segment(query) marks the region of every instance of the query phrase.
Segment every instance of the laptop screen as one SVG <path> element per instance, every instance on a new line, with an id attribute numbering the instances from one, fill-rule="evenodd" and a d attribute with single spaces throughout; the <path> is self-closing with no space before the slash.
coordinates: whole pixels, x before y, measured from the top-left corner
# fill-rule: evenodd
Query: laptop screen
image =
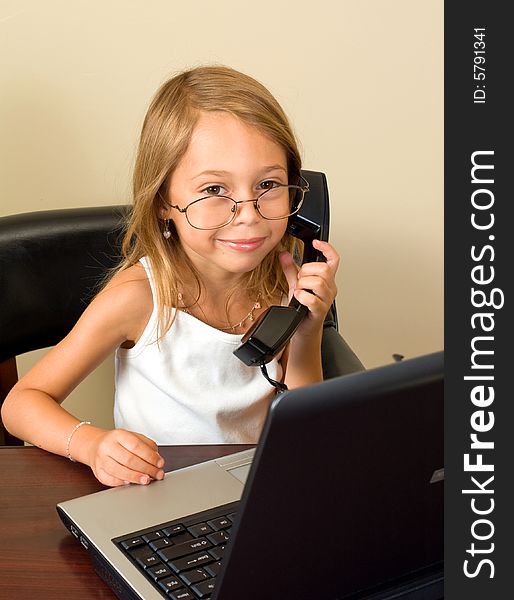
<path id="1" fill-rule="evenodd" d="M 358 596 L 363 592 L 418 580 L 434 569 L 440 574 L 443 546 L 443 352 L 328 381 L 321 384 L 292 391 L 278 398 L 270 411 L 239 508 L 239 520 L 233 532 L 216 598 L 243 597 L 247 600 L 274 597 L 329 599 Z M 252 583 L 243 589 L 243 581 Z"/>

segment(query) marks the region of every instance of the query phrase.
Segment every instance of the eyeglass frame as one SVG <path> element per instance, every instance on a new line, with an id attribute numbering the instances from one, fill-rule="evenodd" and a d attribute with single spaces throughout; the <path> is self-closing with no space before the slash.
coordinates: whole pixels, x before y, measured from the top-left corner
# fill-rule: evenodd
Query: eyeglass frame
<path id="1" fill-rule="evenodd" d="M 184 214 L 189 225 L 195 229 L 205 231 L 219 229 L 228 225 L 236 218 L 238 211 L 238 205 L 244 203 L 253 202 L 256 211 L 264 220 L 279 220 L 287 218 L 297 213 L 302 206 L 305 198 L 305 193 L 310 192 L 310 187 L 308 181 L 300 175 L 300 179 L 304 182 L 304 186 L 292 184 L 277 184 L 277 186 L 264 191 L 256 198 L 242 201 L 238 201 L 228 196 L 220 195 L 210 195 L 199 198 L 191 202 L 181 209 L 178 205 L 173 205 L 166 202 L 169 207 L 175 209 Z M 187 209 L 192 205 L 206 199 L 213 198 L 225 198 L 234 202 L 235 210 L 231 209 L 232 215 L 229 221 L 223 224 L 215 227 L 203 228 L 193 225 L 190 221 L 187 214 Z M 287 215 L 280 217 L 269 218 L 262 215 L 257 204 L 260 198 L 277 187 L 296 188 L 302 192 L 302 197 L 295 210 Z"/>

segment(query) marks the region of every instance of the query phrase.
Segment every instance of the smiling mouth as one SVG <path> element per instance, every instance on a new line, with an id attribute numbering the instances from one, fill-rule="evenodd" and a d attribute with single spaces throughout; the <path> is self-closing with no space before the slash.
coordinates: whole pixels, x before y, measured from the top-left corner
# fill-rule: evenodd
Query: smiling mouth
<path id="1" fill-rule="evenodd" d="M 243 239 L 218 239 L 217 242 L 221 245 L 227 248 L 238 251 L 247 252 L 255 250 L 261 246 L 264 242 L 266 238 L 262 237 L 257 238 Z"/>

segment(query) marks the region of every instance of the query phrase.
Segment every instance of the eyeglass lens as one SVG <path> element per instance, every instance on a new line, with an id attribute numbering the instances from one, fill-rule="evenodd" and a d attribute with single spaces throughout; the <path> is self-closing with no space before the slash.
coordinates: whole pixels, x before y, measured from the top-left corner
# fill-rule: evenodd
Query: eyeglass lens
<path id="1" fill-rule="evenodd" d="M 187 208 L 186 216 L 192 226 L 201 229 L 214 229 L 228 224 L 234 217 L 237 211 L 237 204 L 233 199 L 223 196 L 208 196 L 190 204 Z M 271 220 L 285 218 L 296 212 L 301 205 L 305 191 L 300 186 L 282 186 L 266 190 L 257 200 L 257 210 L 263 218 Z"/>

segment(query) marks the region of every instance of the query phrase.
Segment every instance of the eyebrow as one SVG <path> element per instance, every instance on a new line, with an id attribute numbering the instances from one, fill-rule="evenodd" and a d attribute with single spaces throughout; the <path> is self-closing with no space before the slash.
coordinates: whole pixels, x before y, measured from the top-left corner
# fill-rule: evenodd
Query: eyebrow
<path id="1" fill-rule="evenodd" d="M 206 176 L 218 176 L 216 177 L 231 175 L 230 171 L 220 170 L 206 170 L 191 178 L 192 182 L 193 181 L 201 177 Z M 280 170 L 287 174 L 287 169 L 281 165 L 277 164 L 275 165 L 271 165 L 263 168 L 261 172 L 264 174 L 277 170 Z"/>

